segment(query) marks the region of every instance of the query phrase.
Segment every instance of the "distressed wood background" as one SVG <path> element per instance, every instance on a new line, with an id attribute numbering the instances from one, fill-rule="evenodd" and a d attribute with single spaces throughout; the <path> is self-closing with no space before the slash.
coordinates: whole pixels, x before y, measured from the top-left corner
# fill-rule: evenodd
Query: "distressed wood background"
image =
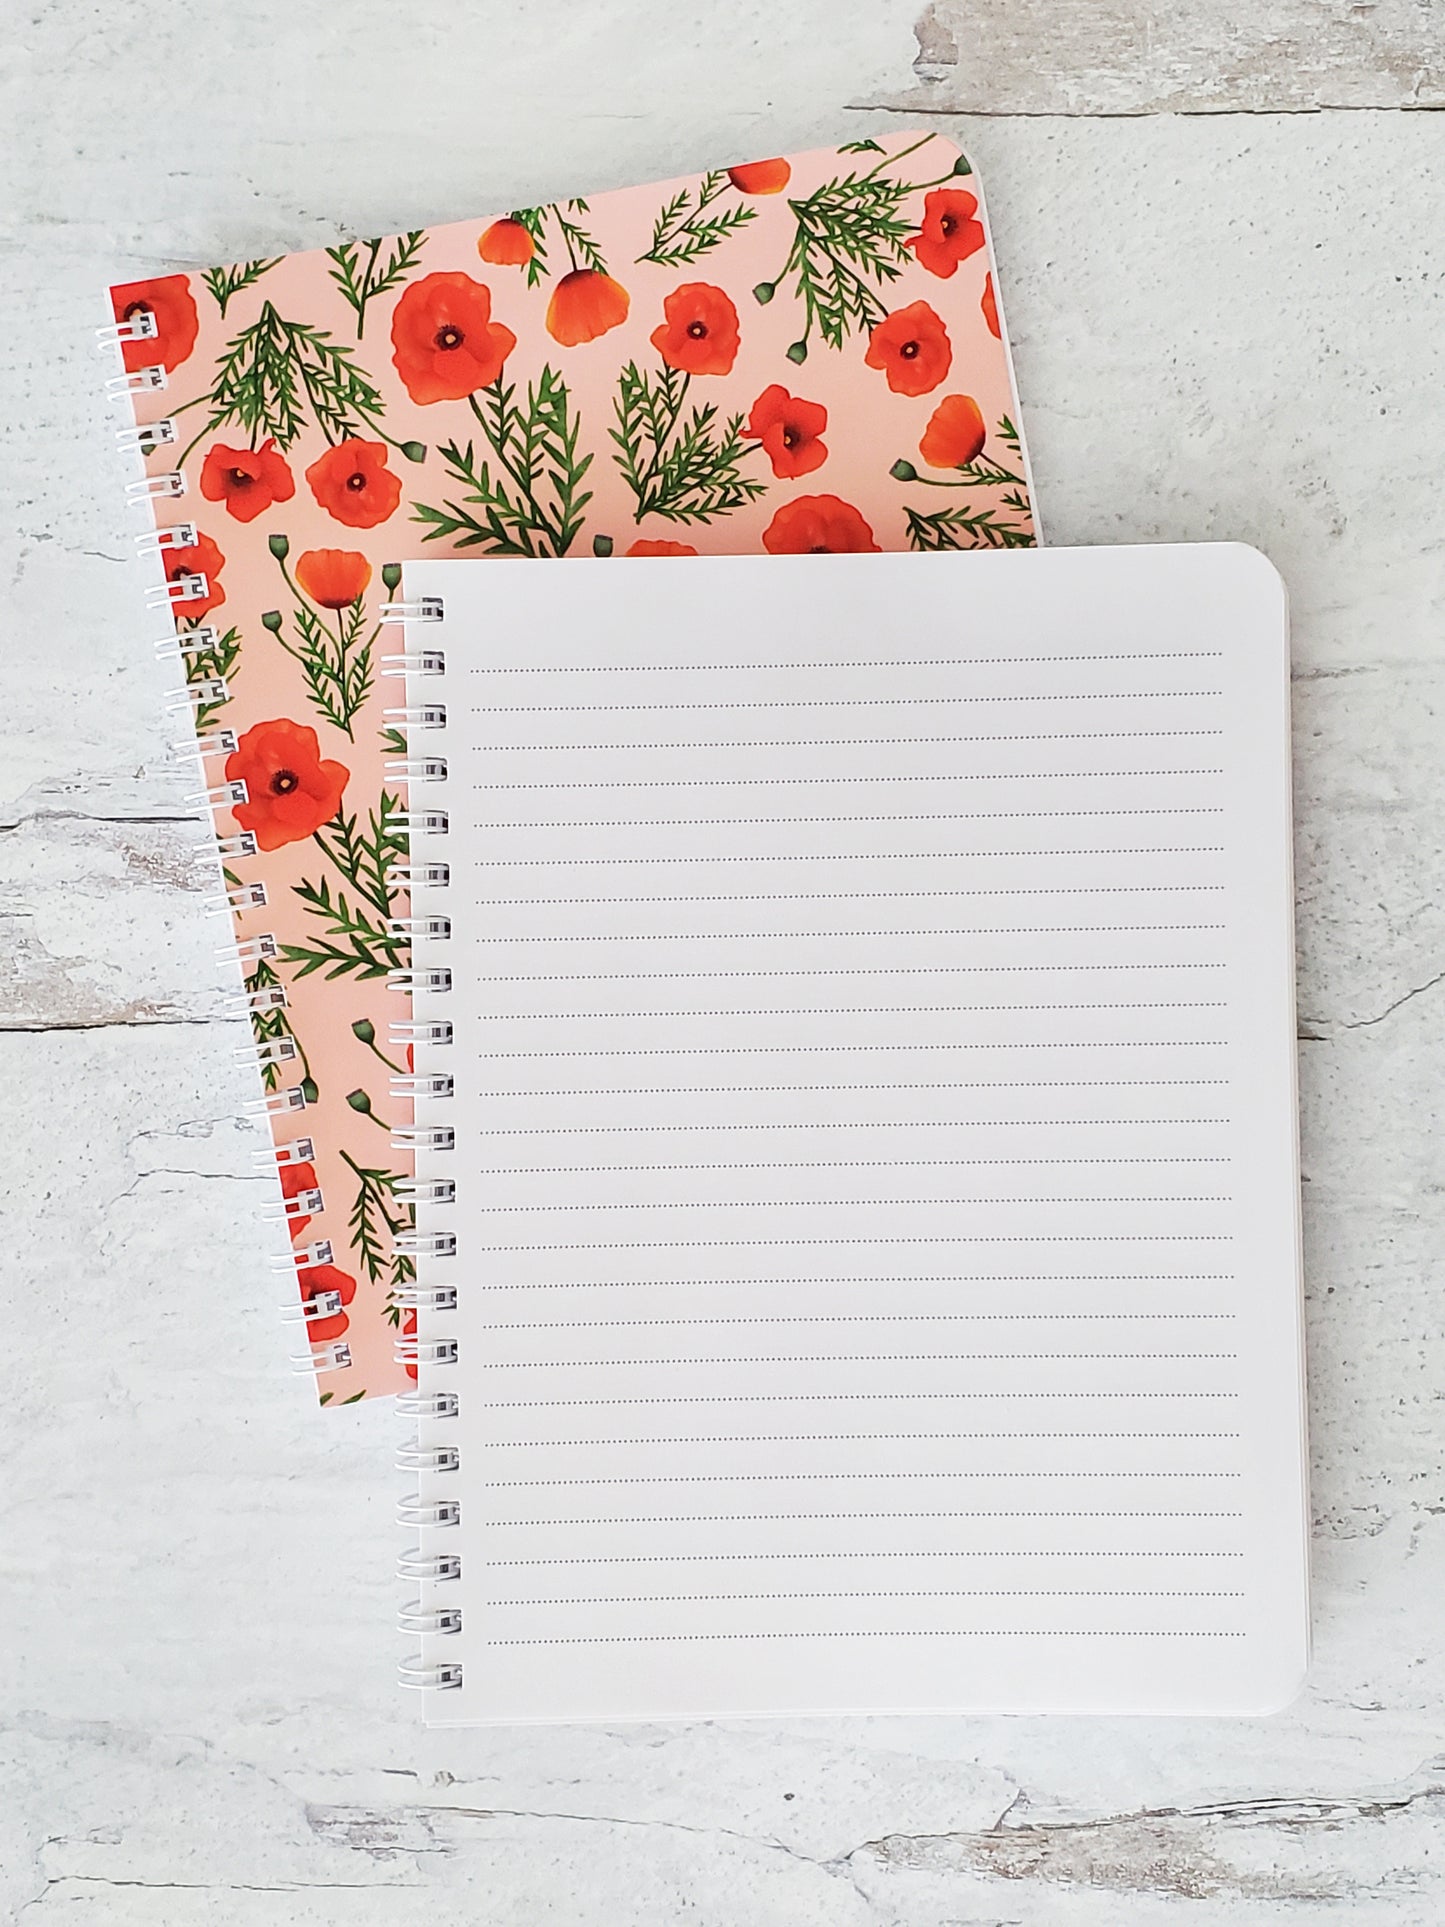
<path id="1" fill-rule="evenodd" d="M 1445 1481 L 1441 1472 L 1445 1209 L 1440 1156 L 1445 565 L 1445 131 L 1440 0 L 1258 0 L 1254 8 L 1099 0 L 811 0 L 574 0 L 428 9 L 382 0 L 31 2 L 9 18 L 0 89 L 0 482 L 0 860 L 4 1395 L 0 1423 L 0 1916 L 32 1923 L 418 1923 L 499 1927 L 1224 1927 L 1275 1921 L 1423 1927 L 1445 1918 Z M 1264 546 L 1294 592 L 1303 1081 L 1319 1662 L 1299 1704 L 1266 1723 L 860 1720 L 424 1735 L 393 1685 L 394 1417 L 379 1406 L 323 1417 L 288 1375 L 256 1218 L 258 1136 L 234 1120 L 250 1087 L 231 1059 L 245 1032 L 219 1017 L 211 948 L 166 728 L 90 335 L 105 280 L 404 227 L 918 122 L 961 135 L 987 180 L 1042 509 L 1054 541 L 1238 537 Z"/>

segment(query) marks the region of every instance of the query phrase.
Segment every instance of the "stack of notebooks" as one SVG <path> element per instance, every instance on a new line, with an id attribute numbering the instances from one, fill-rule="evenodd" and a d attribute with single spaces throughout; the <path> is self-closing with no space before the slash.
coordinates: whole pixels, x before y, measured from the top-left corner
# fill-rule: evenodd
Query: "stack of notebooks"
<path id="1" fill-rule="evenodd" d="M 1287 617 L 1280 580 L 1256 552 L 1228 545 L 1041 551 L 981 192 L 967 160 L 939 136 L 914 133 L 431 230 L 112 288 L 135 479 L 195 735 L 275 1147 L 295 1304 L 323 1405 L 397 1392 L 411 1418 L 406 1678 L 434 1723 L 857 1710 L 1265 1711 L 1296 1690 L 1307 1656 L 1306 1504 L 1293 1047 Z"/>

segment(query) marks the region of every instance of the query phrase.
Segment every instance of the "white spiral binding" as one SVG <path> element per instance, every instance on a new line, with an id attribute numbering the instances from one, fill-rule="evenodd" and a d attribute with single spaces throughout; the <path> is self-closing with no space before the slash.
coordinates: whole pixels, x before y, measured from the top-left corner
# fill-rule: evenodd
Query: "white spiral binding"
<path id="1" fill-rule="evenodd" d="M 246 829 L 220 834 L 214 815 L 248 803 L 246 782 L 226 775 L 224 765 L 240 748 L 236 730 L 214 726 L 200 734 L 193 725 L 197 712 L 225 703 L 231 694 L 223 676 L 192 679 L 191 664 L 218 649 L 220 632 L 207 622 L 183 630 L 172 628 L 154 642 L 155 653 L 180 671 L 182 684 L 167 693 L 167 712 L 186 716 L 191 727 L 171 748 L 178 764 L 201 774 L 202 787 L 189 796 L 190 805 L 211 817 L 212 836 L 195 852 L 219 887 L 204 898 L 207 912 L 228 918 L 266 906 L 267 888 L 263 878 L 222 876 L 220 865 L 247 864 L 261 855 L 257 836 Z M 183 439 L 177 420 L 165 415 L 114 430 L 117 452 L 142 470 L 123 486 L 126 502 L 150 510 L 188 494 L 187 477 L 177 464 L 153 474 L 144 472 L 146 460 L 158 450 L 178 448 Z M 243 1107 L 245 1115 L 270 1124 L 278 1118 L 289 1141 L 257 1153 L 257 1164 L 275 1171 L 309 1163 L 315 1151 L 310 1137 L 294 1135 L 294 1121 L 308 1106 L 301 1081 L 263 1094 Z M 185 567 L 173 580 L 147 584 L 146 605 L 179 618 L 211 592 L 205 572 Z M 140 397 L 162 395 L 171 383 L 160 360 L 107 378 L 104 389 L 110 400 L 140 408 Z M 200 543 L 196 523 L 185 520 L 166 526 L 157 525 L 133 538 L 140 557 L 167 559 Z M 96 331 L 98 349 L 121 355 L 129 344 L 158 340 L 161 331 L 154 312 L 140 310 Z M 248 992 L 240 981 L 231 983 L 224 1005 L 227 1015 L 247 1021 L 286 1008 L 287 992 L 281 985 Z M 301 1053 L 287 1035 L 258 1044 L 253 1033 L 234 1054 L 239 1063 L 254 1065 L 259 1083 L 266 1068 L 298 1065 Z M 219 948 L 216 962 L 229 973 L 279 955 L 275 935 L 265 933 Z M 318 1291 L 291 1299 L 283 1316 L 302 1331 L 343 1309 L 338 1292 Z M 319 1237 L 272 1261 L 293 1283 L 312 1268 L 332 1265 L 335 1254 L 331 1240 Z M 313 1374 L 344 1369 L 352 1360 L 344 1340 L 313 1345 L 290 1362 L 297 1371 Z M 277 1193 L 271 1215 L 284 1223 L 319 1214 L 325 1204 L 320 1190 L 311 1188 L 288 1200 Z"/>
<path id="2" fill-rule="evenodd" d="M 459 1285 L 447 1272 L 458 1255 L 458 1238 L 452 1224 L 433 1221 L 456 1202 L 456 1180 L 429 1176 L 399 1182 L 398 1199 L 423 1213 L 424 1222 L 397 1234 L 396 1249 L 420 1260 L 430 1276 L 399 1287 L 394 1300 L 412 1326 L 422 1313 L 430 1329 L 398 1332 L 395 1354 L 427 1387 L 397 1399 L 398 1411 L 417 1422 L 445 1424 L 459 1416 L 460 1395 L 429 1383 L 436 1372 L 457 1364 L 458 1339 L 435 1332 L 432 1320 L 457 1308 Z M 449 833 L 448 810 L 425 805 L 418 787 L 447 781 L 448 761 L 441 749 L 414 743 L 418 733 L 445 731 L 448 713 L 442 700 L 419 701 L 409 687 L 407 704 L 386 711 L 387 720 L 407 733 L 408 754 L 388 765 L 387 775 L 408 786 L 408 806 L 399 822 L 412 840 L 411 854 L 397 876 L 414 894 L 413 914 L 390 922 L 394 934 L 431 945 L 451 938 L 452 920 L 425 899 L 450 885 L 450 868 L 431 843 Z M 423 1542 L 401 1553 L 398 1576 L 429 1589 L 461 1579 L 461 1555 L 437 1549 L 431 1537 L 460 1523 L 460 1501 L 430 1494 L 404 1498 L 398 1509 L 398 1522 L 422 1530 Z M 398 1629 L 431 1640 L 461 1633 L 462 1609 L 427 1592 L 399 1609 Z M 459 1446 L 430 1437 L 409 1439 L 398 1449 L 397 1468 L 443 1479 L 460 1468 Z M 453 1076 L 428 1064 L 414 1071 L 398 1072 L 390 1084 L 393 1099 L 428 1105 L 445 1104 L 454 1094 Z M 400 1684 L 428 1692 L 462 1687 L 462 1664 L 437 1659 L 430 1648 L 400 1663 Z M 453 1043 L 452 1024 L 427 1012 L 398 1019 L 389 1029 L 393 1048 L 444 1049 Z M 452 971 L 431 962 L 389 972 L 389 988 L 427 998 L 446 995 L 452 989 Z M 437 678 L 446 675 L 446 649 L 408 643 L 402 653 L 381 663 L 384 675 Z M 454 1128 L 430 1120 L 397 1127 L 392 1142 L 400 1151 L 450 1152 L 457 1142 Z M 436 597 L 384 605 L 382 621 L 432 624 L 444 621 L 444 607 Z"/>

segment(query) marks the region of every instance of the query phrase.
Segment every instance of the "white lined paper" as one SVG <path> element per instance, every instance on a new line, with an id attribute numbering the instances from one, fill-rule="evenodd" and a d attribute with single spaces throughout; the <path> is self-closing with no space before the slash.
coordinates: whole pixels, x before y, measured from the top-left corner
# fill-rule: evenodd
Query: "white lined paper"
<path id="1" fill-rule="evenodd" d="M 417 959 L 452 969 L 453 991 L 416 1004 L 454 1024 L 455 1044 L 416 1057 L 457 1084 L 420 1117 L 456 1128 L 457 1150 L 421 1155 L 421 1175 L 457 1178 L 458 1205 L 423 1209 L 422 1225 L 456 1231 L 460 1310 L 421 1321 L 457 1339 L 461 1418 L 428 1422 L 425 1442 L 462 1446 L 462 1470 L 425 1479 L 428 1496 L 461 1495 L 464 1525 L 423 1536 L 465 1556 L 463 1577 L 428 1602 L 462 1606 L 463 1635 L 428 1642 L 430 1658 L 464 1660 L 466 1686 L 428 1706 L 438 1721 L 941 1707 L 1257 1710 L 1286 1695 L 1303 1666 L 1305 1612 L 1288 849 L 1287 660 L 1279 582 L 1253 552 L 1226 547 L 988 555 L 612 561 L 533 571 L 441 562 L 407 568 L 407 595 L 439 595 L 445 691 L 447 782 L 427 791 L 451 822 L 416 853 L 450 863 L 451 886 L 416 903 L 451 919 L 452 937 Z"/>

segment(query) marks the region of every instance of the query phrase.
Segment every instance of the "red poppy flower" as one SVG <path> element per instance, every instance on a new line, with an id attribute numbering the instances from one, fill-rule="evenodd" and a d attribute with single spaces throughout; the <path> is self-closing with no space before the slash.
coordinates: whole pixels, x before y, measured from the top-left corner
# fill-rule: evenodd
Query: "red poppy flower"
<path id="1" fill-rule="evenodd" d="M 384 443 L 349 439 L 330 449 L 306 469 L 306 478 L 318 503 L 335 519 L 351 527 L 371 528 L 388 518 L 397 508 L 401 494 L 401 480 L 387 468 L 388 449 Z"/>
<path id="2" fill-rule="evenodd" d="M 221 444 L 213 445 L 203 463 L 200 480 L 201 494 L 210 501 L 223 501 L 231 517 L 244 523 L 252 521 L 275 502 L 290 500 L 295 491 L 294 479 L 285 460 L 275 451 L 273 439 L 269 438 L 257 449 L 239 449 Z"/>
<path id="3" fill-rule="evenodd" d="M 231 809 L 240 827 L 255 834 L 260 849 L 268 852 L 308 837 L 337 813 L 350 772 L 340 761 L 322 761 L 316 730 L 284 718 L 257 723 L 244 733 L 224 766 L 227 780 L 245 780 L 250 800 Z"/>
<path id="4" fill-rule="evenodd" d="M 183 600 L 174 605 L 178 614 L 198 620 L 225 601 L 225 591 L 218 578 L 225 565 L 225 557 L 211 537 L 199 532 L 197 544 L 160 551 L 167 582 L 175 583 L 185 576 L 199 574 L 206 578 L 207 592 L 203 597 Z"/>
<path id="5" fill-rule="evenodd" d="M 888 315 L 873 329 L 864 362 L 870 367 L 883 370 L 892 391 L 914 396 L 928 392 L 944 380 L 951 364 L 951 346 L 943 321 L 927 302 L 917 301 Z"/>
<path id="6" fill-rule="evenodd" d="M 482 260 L 495 265 L 526 265 L 534 255 L 535 245 L 532 235 L 523 223 L 510 217 L 493 222 L 478 239 L 477 250 Z"/>
<path id="7" fill-rule="evenodd" d="M 688 283 L 674 290 L 664 301 L 665 322 L 651 333 L 651 342 L 668 365 L 693 375 L 726 375 L 731 370 L 740 345 L 739 320 L 735 305 L 723 289 L 704 283 Z"/>
<path id="8" fill-rule="evenodd" d="M 916 252 L 919 263 L 929 272 L 941 278 L 952 277 L 960 263 L 984 246 L 984 228 L 976 218 L 978 203 L 976 197 L 965 190 L 944 188 L 929 192 L 925 199 L 925 213 L 920 232 L 904 244 Z"/>
<path id="9" fill-rule="evenodd" d="M 464 398 L 495 381 L 517 340 L 511 330 L 491 320 L 490 289 L 461 272 L 436 272 L 408 285 L 397 305 L 392 324 L 393 362 L 412 400 L 423 405 Z"/>
<path id="10" fill-rule="evenodd" d="M 639 539 L 631 544 L 624 553 L 628 556 L 645 557 L 668 556 L 695 556 L 699 553 L 695 547 L 674 541 Z"/>
<path id="11" fill-rule="evenodd" d="M 303 552 L 295 566 L 296 579 L 303 591 L 318 605 L 334 610 L 348 607 L 364 594 L 371 578 L 371 565 L 362 553 L 329 548 Z"/>
<path id="12" fill-rule="evenodd" d="M 417 1332 L 417 1312 L 413 1309 L 405 1312 L 400 1329 L 403 1336 L 414 1338 Z M 418 1380 L 418 1365 L 414 1362 L 408 1362 L 404 1368 L 407 1375 L 414 1382 Z"/>
<path id="13" fill-rule="evenodd" d="M 352 1301 L 356 1288 L 356 1280 L 333 1265 L 306 1267 L 299 1272 L 300 1295 L 304 1303 L 311 1304 L 319 1294 L 330 1292 L 337 1294 L 344 1306 Z M 344 1310 L 308 1321 L 306 1329 L 307 1342 L 314 1345 L 339 1338 L 348 1328 L 349 1318 Z"/>
<path id="14" fill-rule="evenodd" d="M 996 339 L 1001 339 L 1001 331 L 993 277 L 991 271 L 986 277 L 984 289 L 980 301 L 980 306 L 987 326 Z"/>
<path id="15" fill-rule="evenodd" d="M 779 508 L 762 537 L 765 550 L 774 554 L 878 552 L 869 524 L 855 507 L 830 494 L 797 497 Z"/>
<path id="16" fill-rule="evenodd" d="M 758 439 L 770 459 L 775 477 L 794 478 L 810 473 L 825 462 L 828 450 L 820 438 L 827 424 L 827 410 L 823 405 L 793 397 L 778 383 L 765 389 L 753 405 L 748 424 L 748 434 Z"/>
<path id="17" fill-rule="evenodd" d="M 186 275 L 173 275 L 119 286 L 110 290 L 116 320 L 132 320 L 142 313 L 153 314 L 159 331 L 156 337 L 121 344 L 125 369 L 132 371 L 159 364 L 170 372 L 186 360 L 194 348 L 199 328 L 199 314 Z"/>
<path id="18" fill-rule="evenodd" d="M 278 1174 L 283 1195 L 290 1202 L 302 1192 L 317 1187 L 317 1175 L 313 1164 L 307 1162 L 278 1165 Z M 293 1241 L 305 1231 L 312 1221 L 310 1213 L 286 1219 L 289 1236 Z"/>
<path id="19" fill-rule="evenodd" d="M 784 159 L 771 159 L 762 161 L 734 166 L 727 169 L 729 180 L 740 192 L 750 195 L 764 195 L 780 192 L 788 183 L 791 171 L 789 162 Z"/>
<path id="20" fill-rule="evenodd" d="M 557 282 L 548 305 L 545 322 L 548 332 L 562 345 L 575 346 L 595 339 L 626 320 L 630 307 L 630 298 L 626 290 L 613 278 L 599 270 L 584 269 L 571 271 Z"/>
<path id="21" fill-rule="evenodd" d="M 920 452 L 925 462 L 933 467 L 945 469 L 962 469 L 976 460 L 984 447 L 987 431 L 977 402 L 971 396 L 956 394 L 945 397 L 934 411 L 919 443 Z"/>

